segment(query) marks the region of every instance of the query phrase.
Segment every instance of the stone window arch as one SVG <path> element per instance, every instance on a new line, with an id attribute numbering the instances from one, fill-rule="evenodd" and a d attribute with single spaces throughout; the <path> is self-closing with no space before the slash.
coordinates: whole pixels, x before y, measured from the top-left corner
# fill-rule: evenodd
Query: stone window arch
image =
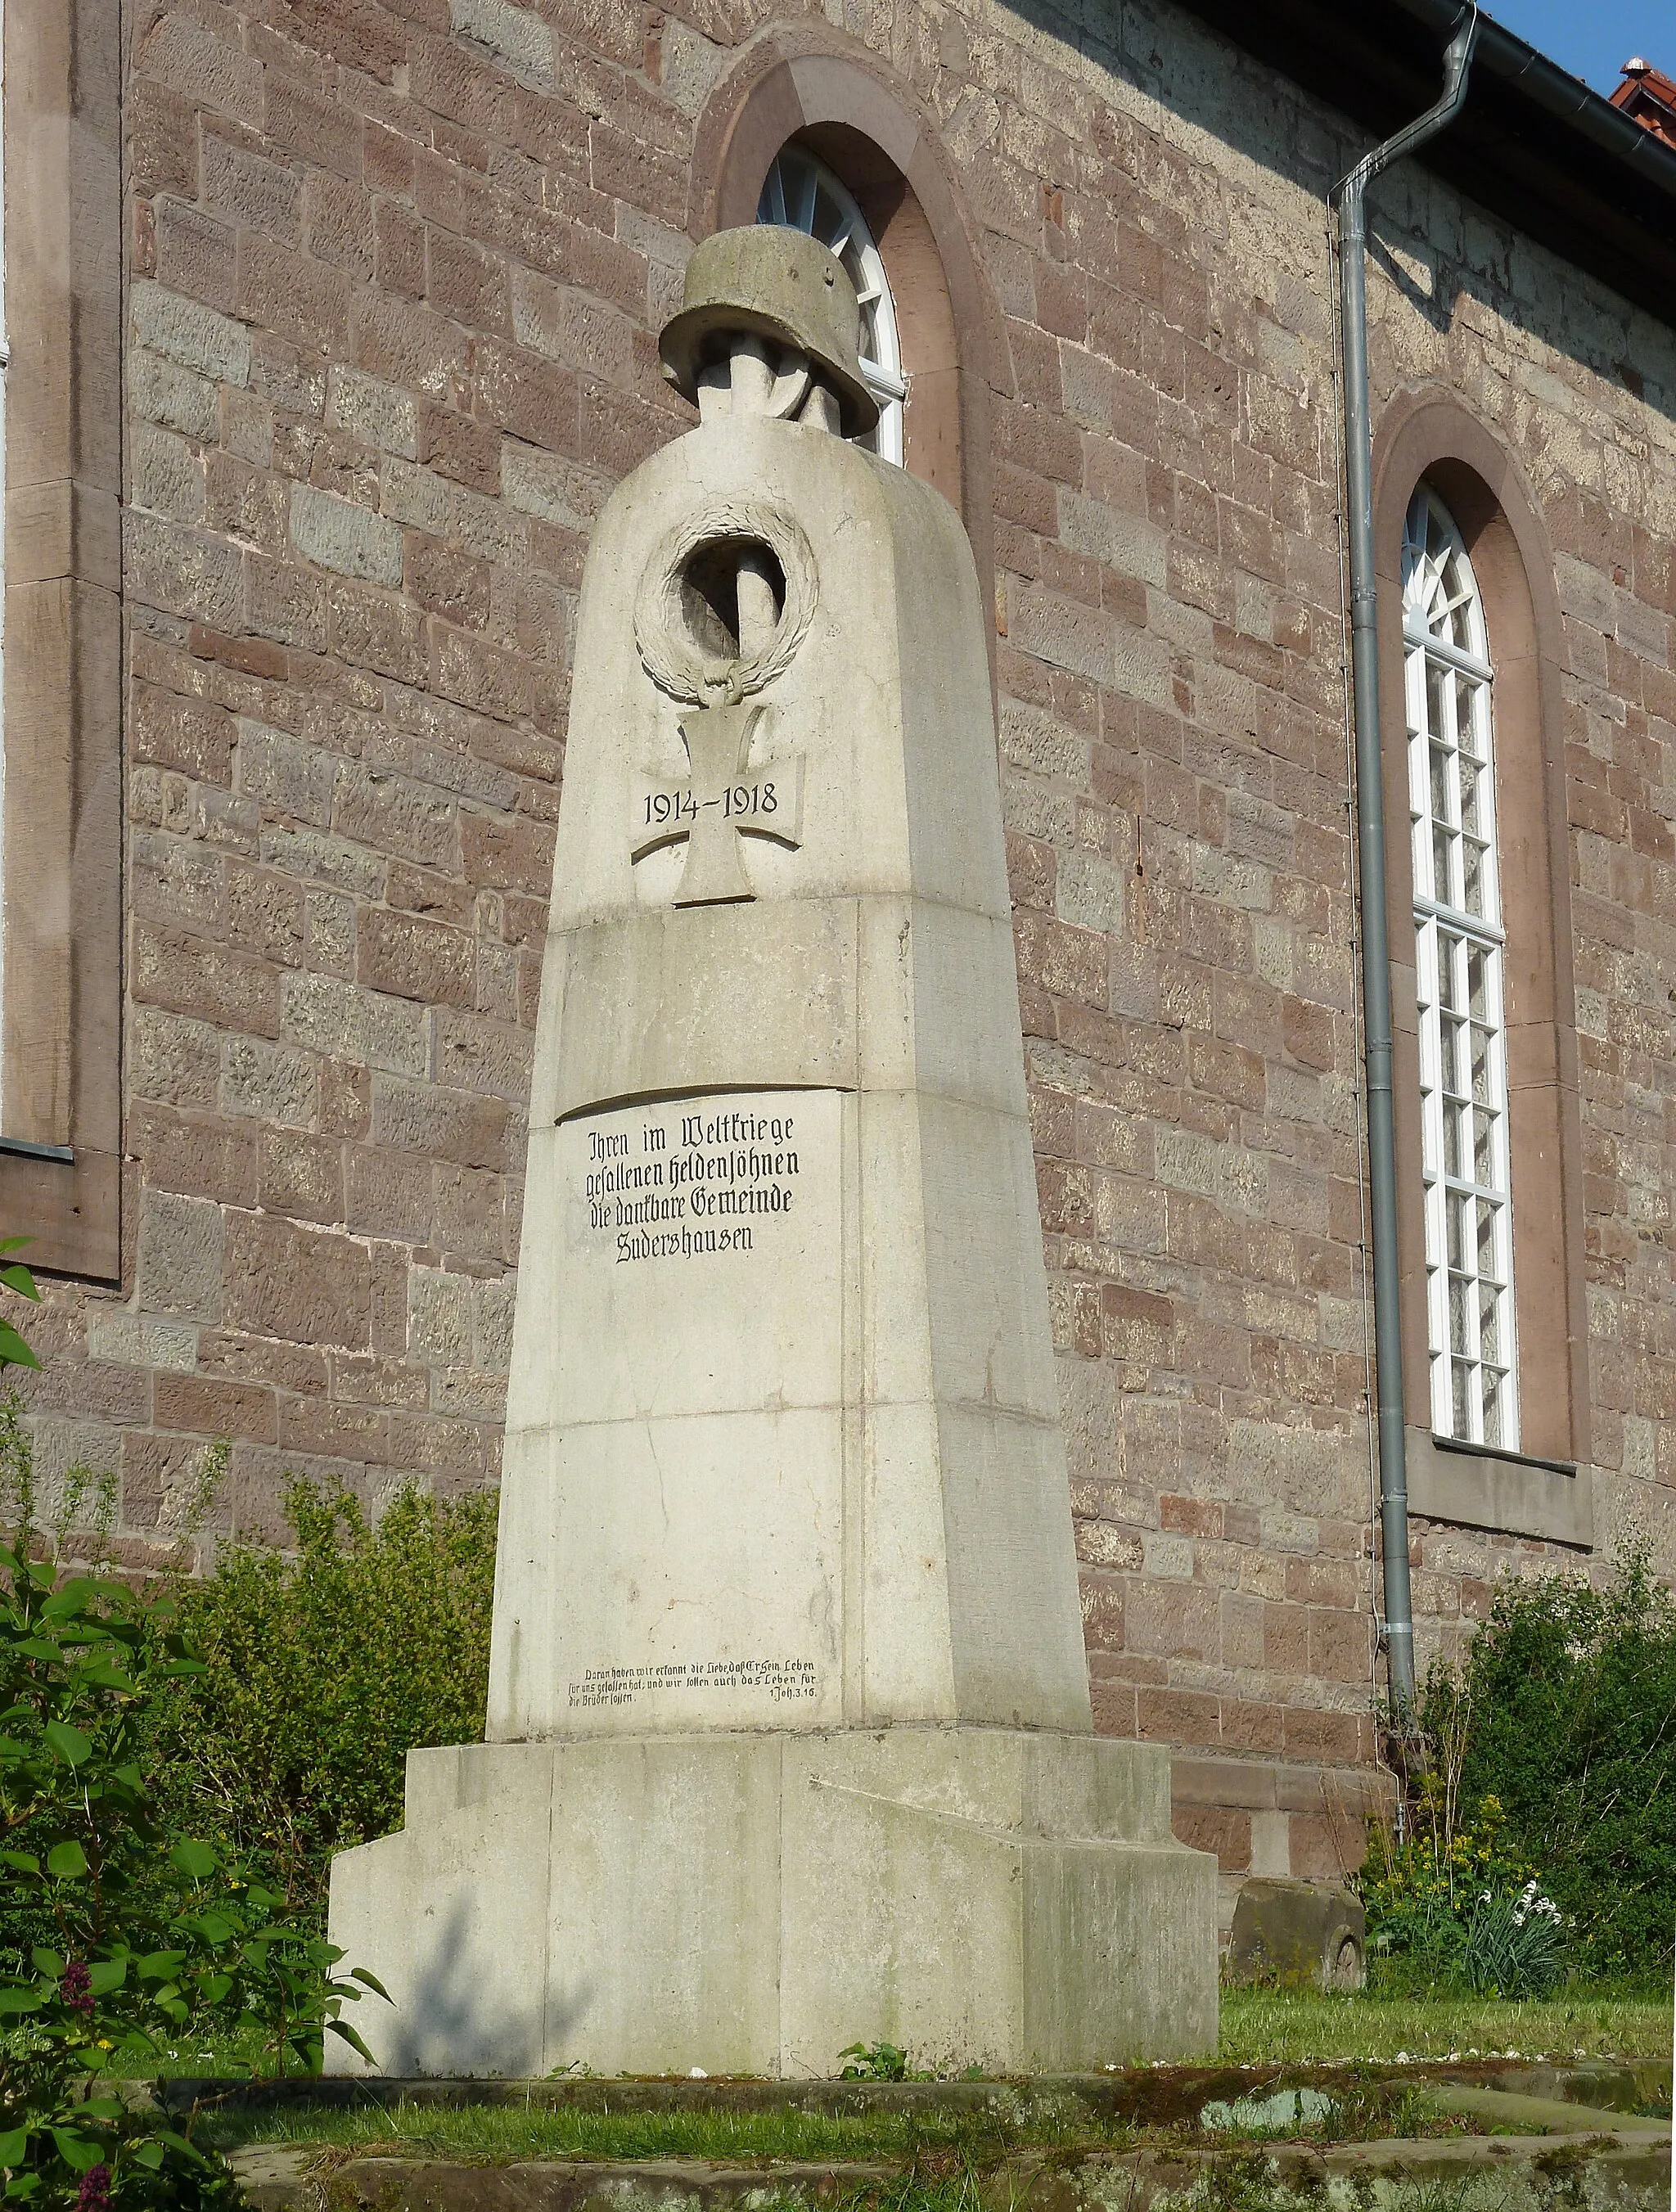
<path id="1" fill-rule="evenodd" d="M 1398 1060 L 1394 1073 L 1404 1303 L 1404 1360 L 1412 1504 L 1421 1516 L 1587 1546 L 1591 1541 L 1589 1383 L 1583 1268 L 1584 1214 L 1562 714 L 1565 647 L 1552 551 L 1538 507 L 1497 440 L 1449 395 L 1427 390 L 1399 397 L 1381 423 L 1375 459 L 1389 925 Z M 1503 1164 L 1515 1265 L 1509 1335 L 1518 1346 L 1517 1431 L 1501 1443 L 1471 1424 L 1459 1435 L 1432 1395 L 1434 1322 L 1428 1308 L 1427 1162 L 1424 1131 L 1427 993 L 1415 918 L 1433 887 L 1416 877 L 1414 762 L 1412 684 L 1425 677 L 1408 648 L 1427 627 L 1405 603 L 1419 517 L 1446 521 L 1436 550 L 1456 563 L 1444 598 L 1469 580 L 1473 599 L 1465 646 L 1446 622 L 1448 650 L 1471 686 L 1476 671 L 1493 669 L 1493 741 L 1485 753 L 1499 860 L 1498 952 L 1504 1043 L 1505 1154 Z"/>
<path id="2" fill-rule="evenodd" d="M 843 180 L 807 146 L 794 139 L 782 148 L 770 166 L 758 199 L 757 222 L 789 227 L 813 236 L 833 251 L 854 283 L 861 312 L 859 349 L 862 376 L 880 407 L 879 422 L 864 442 L 885 459 L 900 465 L 903 459 L 903 405 L 908 388 L 902 379 L 896 308 L 887 270 L 865 215 Z"/>
<path id="3" fill-rule="evenodd" d="M 902 465 L 947 496 L 963 517 L 986 594 L 993 579 L 993 509 L 990 481 L 988 407 L 993 361 L 1004 357 L 996 310 L 969 239 L 949 161 L 913 94 L 871 58 L 844 47 L 819 23 L 780 26 L 755 40 L 713 90 L 697 122 L 688 232 L 696 240 L 715 229 L 756 222 L 774 166 L 816 161 L 835 178 L 861 213 L 877 250 L 893 305 L 902 398 Z"/>

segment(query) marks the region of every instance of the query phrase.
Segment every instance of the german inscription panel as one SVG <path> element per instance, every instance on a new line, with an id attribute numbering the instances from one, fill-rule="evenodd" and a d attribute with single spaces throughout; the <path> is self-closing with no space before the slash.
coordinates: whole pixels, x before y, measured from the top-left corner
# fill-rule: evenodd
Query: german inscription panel
<path id="1" fill-rule="evenodd" d="M 555 1159 L 565 1246 L 557 1310 L 559 1551 L 569 1522 L 578 1547 L 616 1563 L 600 1581 L 572 1592 L 557 1638 L 567 1723 L 579 1731 L 830 1724 L 841 1711 L 844 1097 L 829 1090 L 785 1090 L 677 1097 L 577 1116 L 559 1127 Z"/>
<path id="2" fill-rule="evenodd" d="M 708 1111 L 700 1108 L 647 1111 L 637 1129 L 590 1126 L 582 1163 L 588 1231 L 609 1237 L 618 1265 L 754 1250 L 762 1224 L 789 1218 L 795 1208 L 800 1168 L 795 1110 L 758 1112 L 732 1106 Z"/>

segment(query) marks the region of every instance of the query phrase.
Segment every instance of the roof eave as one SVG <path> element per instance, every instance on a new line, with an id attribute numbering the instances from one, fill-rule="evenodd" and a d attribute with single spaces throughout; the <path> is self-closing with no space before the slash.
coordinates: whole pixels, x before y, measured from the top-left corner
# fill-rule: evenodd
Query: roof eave
<path id="1" fill-rule="evenodd" d="M 1483 20 L 1466 110 L 1456 124 L 1417 157 L 1484 207 L 1667 324 L 1676 328 L 1676 150 L 1486 15 Z M 1328 0 L 1184 0 L 1189 9 L 1381 138 L 1430 105 L 1439 91 L 1442 46 L 1463 13 L 1459 0 L 1361 0 L 1355 9 Z"/>

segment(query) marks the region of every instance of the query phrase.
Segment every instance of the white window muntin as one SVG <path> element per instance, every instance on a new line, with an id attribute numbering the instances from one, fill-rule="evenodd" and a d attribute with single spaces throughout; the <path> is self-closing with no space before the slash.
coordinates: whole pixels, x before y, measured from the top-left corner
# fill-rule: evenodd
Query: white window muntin
<path id="1" fill-rule="evenodd" d="M 903 406 L 907 387 L 902 374 L 895 307 L 883 261 L 867 222 L 850 191 L 829 168 L 805 149 L 792 143 L 784 147 L 770 168 L 760 194 L 757 221 L 799 229 L 828 245 L 853 282 L 861 309 L 859 363 L 861 375 L 881 408 L 877 429 L 860 442 L 900 466 L 903 460 Z"/>
<path id="2" fill-rule="evenodd" d="M 1466 1442 L 1517 1449 L 1518 1421 L 1502 928 L 1495 823 L 1491 666 L 1477 583 L 1458 531 L 1436 496 L 1422 485 L 1408 509 L 1403 554 L 1405 652 L 1417 961 L 1430 1391 L 1434 1431 Z"/>

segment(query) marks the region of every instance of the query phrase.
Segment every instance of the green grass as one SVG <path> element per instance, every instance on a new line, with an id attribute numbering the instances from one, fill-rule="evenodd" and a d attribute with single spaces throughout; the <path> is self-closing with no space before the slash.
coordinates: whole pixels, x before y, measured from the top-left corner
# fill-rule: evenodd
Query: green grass
<path id="1" fill-rule="evenodd" d="M 404 2101 L 387 2109 L 368 2105 L 336 2111 L 301 2105 L 268 2110 L 204 2110 L 195 2133 L 218 2146 L 305 2142 L 331 2150 L 461 2157 L 490 2161 L 546 2158 L 636 2160 L 682 2158 L 732 2164 L 818 2161 L 953 2164 L 966 2171 L 1020 2147 L 1118 2148 L 1140 2140 L 1135 2131 L 1079 2113 L 1059 2124 L 1035 2116 L 1026 2127 L 984 2112 L 927 2110 L 835 2114 L 795 2110 L 617 2112 L 495 2103 L 451 2109 Z M 1671 2049 L 1671 2004 L 1655 1997 L 1581 1993 L 1539 2002 L 1271 1990 L 1224 1990 L 1218 2057 L 1224 2064 L 1289 2063 L 1517 2054 L 1523 2058 L 1665 2057 Z M 1387 2133 L 1370 2113 L 1353 2135 Z M 188 2052 L 166 2070 L 192 2071 Z"/>
<path id="2" fill-rule="evenodd" d="M 630 2162 L 682 2159 L 732 2165 L 841 2162 L 944 2171 L 990 2167 L 1013 2151 L 1113 2151 L 1184 2138 L 1222 2148 L 1254 2142 L 1362 2140 L 1381 2136 L 1460 2134 L 1472 2124 L 1432 2114 L 1412 2091 L 1389 2096 L 1375 2089 L 1305 2123 L 1293 2115 L 1269 2123 L 1260 2100 L 1203 2137 L 1185 2113 L 1181 2127 L 1142 2130 L 1083 2113 L 1058 2121 L 1038 2113 L 1019 2124 L 988 2114 L 932 2111 L 833 2115 L 780 2108 L 746 2112 L 685 2111 L 611 2112 L 513 2104 L 444 2107 L 403 2100 L 392 2106 L 325 2110 L 304 2106 L 205 2114 L 193 2128 L 196 2140 L 219 2147 L 296 2142 L 331 2149 L 487 2160 L 568 2159 Z"/>
<path id="3" fill-rule="evenodd" d="M 1333 1994 L 1293 1990 L 1224 1989 L 1218 2058 L 1227 2064 L 1298 2063 L 1498 2056 L 1508 2053 L 1558 2061 L 1601 2057 L 1669 2058 L 1673 2039 L 1672 2004 L 1667 1996 L 1581 1992 L 1532 2002 L 1432 1996 L 1422 1998 L 1375 1993 Z M 153 2069 L 158 2077 L 207 2078 L 233 2073 L 234 2057 L 265 2071 L 256 2047 L 215 2052 L 190 2044 Z M 807 2116 L 808 2125 L 844 2127 L 851 2122 Z"/>
<path id="4" fill-rule="evenodd" d="M 1031 2145 L 1081 2144 L 1119 2148 L 1138 2140 L 1133 2130 L 1079 2119 L 1074 2127 L 1032 2126 L 1025 2131 L 974 2113 L 938 2112 L 829 2115 L 786 2109 L 731 2113 L 702 2111 L 619 2113 L 507 2105 L 441 2108 L 403 2101 L 386 2110 L 368 2106 L 333 2112 L 306 2107 L 204 2116 L 194 2130 L 195 2140 L 220 2145 L 296 2142 L 415 2154 L 435 2153 L 487 2159 L 568 2158 L 635 2160 L 681 2158 L 736 2164 L 760 2161 L 901 2161 L 950 2153 L 964 2162 L 997 2158 L 1027 2136 Z"/>
<path id="5" fill-rule="evenodd" d="M 1511 2051 L 1525 2058 L 1667 2057 L 1671 2052 L 1673 2021 L 1670 1998 L 1576 1994 L 1531 2002 L 1431 1996 L 1423 1998 L 1267 1990 L 1224 1990 L 1218 2057 L 1231 2063 L 1410 2058 L 1501 2055 Z"/>

